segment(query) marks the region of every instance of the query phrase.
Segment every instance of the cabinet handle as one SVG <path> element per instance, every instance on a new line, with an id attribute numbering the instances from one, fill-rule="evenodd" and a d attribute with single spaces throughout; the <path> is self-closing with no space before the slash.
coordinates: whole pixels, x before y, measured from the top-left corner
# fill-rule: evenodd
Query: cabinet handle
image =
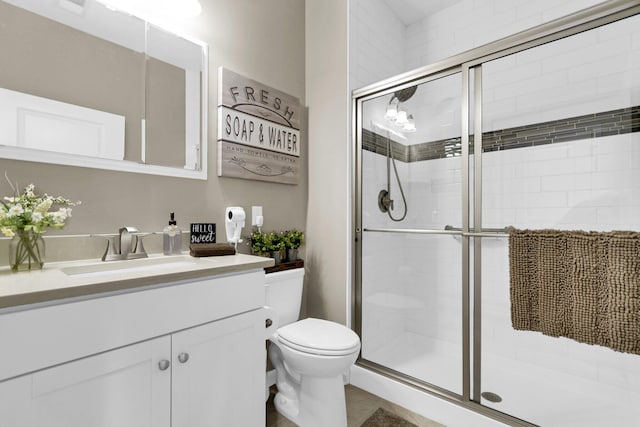
<path id="1" fill-rule="evenodd" d="M 158 362 L 158 366 L 161 371 L 164 371 L 168 369 L 170 365 L 170 364 L 169 360 L 163 359 Z"/>
<path id="2" fill-rule="evenodd" d="M 178 361 L 181 363 L 186 363 L 189 359 L 189 354 L 184 352 L 178 355 Z"/>

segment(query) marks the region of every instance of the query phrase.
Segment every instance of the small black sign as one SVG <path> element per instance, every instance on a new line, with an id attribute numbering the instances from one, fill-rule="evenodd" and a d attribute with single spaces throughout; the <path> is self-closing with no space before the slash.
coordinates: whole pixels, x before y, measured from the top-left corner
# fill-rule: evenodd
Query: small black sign
<path id="1" fill-rule="evenodd" d="M 190 226 L 190 244 L 212 243 L 216 243 L 216 223 L 192 223 Z"/>

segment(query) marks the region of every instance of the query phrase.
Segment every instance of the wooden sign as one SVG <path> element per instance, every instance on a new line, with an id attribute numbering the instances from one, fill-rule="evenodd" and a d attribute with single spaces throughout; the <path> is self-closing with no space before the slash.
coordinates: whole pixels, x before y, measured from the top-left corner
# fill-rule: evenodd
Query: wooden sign
<path id="1" fill-rule="evenodd" d="M 282 183 L 285 184 L 297 184 L 299 173 L 299 158 L 267 150 L 256 148 L 250 146 L 223 141 L 218 141 L 218 162 L 228 165 L 223 176 Z"/>
<path id="2" fill-rule="evenodd" d="M 222 140 L 255 147 L 271 150 L 290 155 L 299 156 L 300 144 L 300 133 L 298 130 L 252 116 L 248 114 L 222 106 L 218 108 L 219 114 L 218 120 L 221 125 L 218 129 L 218 140 Z"/>
<path id="3" fill-rule="evenodd" d="M 190 223 L 190 244 L 216 243 L 216 223 Z"/>
<path id="4" fill-rule="evenodd" d="M 218 140 L 218 176 L 257 180 L 287 184 L 297 184 L 299 180 L 301 147 L 300 132 L 300 118 L 302 109 L 299 99 L 221 67 L 219 71 Z"/>

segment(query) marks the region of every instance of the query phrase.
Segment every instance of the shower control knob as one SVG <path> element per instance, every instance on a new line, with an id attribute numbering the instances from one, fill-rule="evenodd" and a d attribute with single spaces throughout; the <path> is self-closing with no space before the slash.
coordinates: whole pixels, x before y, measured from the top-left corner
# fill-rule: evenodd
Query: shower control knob
<path id="1" fill-rule="evenodd" d="M 170 363 L 168 360 L 164 359 L 158 362 L 158 366 L 161 371 L 164 371 L 168 369 L 170 365 Z"/>
<path id="2" fill-rule="evenodd" d="M 185 363 L 189 360 L 189 354 L 184 352 L 178 355 L 178 360 L 179 362 L 184 364 Z"/>

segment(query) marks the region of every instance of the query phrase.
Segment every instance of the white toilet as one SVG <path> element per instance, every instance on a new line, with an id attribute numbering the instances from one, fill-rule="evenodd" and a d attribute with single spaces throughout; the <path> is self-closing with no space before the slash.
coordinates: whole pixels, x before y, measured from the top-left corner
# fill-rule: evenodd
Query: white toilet
<path id="1" fill-rule="evenodd" d="M 278 317 L 278 329 L 270 339 L 269 357 L 275 369 L 275 380 L 278 390 L 275 400 L 276 410 L 300 427 L 345 427 L 347 422 L 343 375 L 356 360 L 360 349 L 360 338 L 350 329 L 337 323 L 313 318 L 298 320 L 301 302 L 304 268 L 266 274 L 266 305 L 274 310 Z M 272 373 L 267 373 L 267 386 L 274 384 Z"/>

